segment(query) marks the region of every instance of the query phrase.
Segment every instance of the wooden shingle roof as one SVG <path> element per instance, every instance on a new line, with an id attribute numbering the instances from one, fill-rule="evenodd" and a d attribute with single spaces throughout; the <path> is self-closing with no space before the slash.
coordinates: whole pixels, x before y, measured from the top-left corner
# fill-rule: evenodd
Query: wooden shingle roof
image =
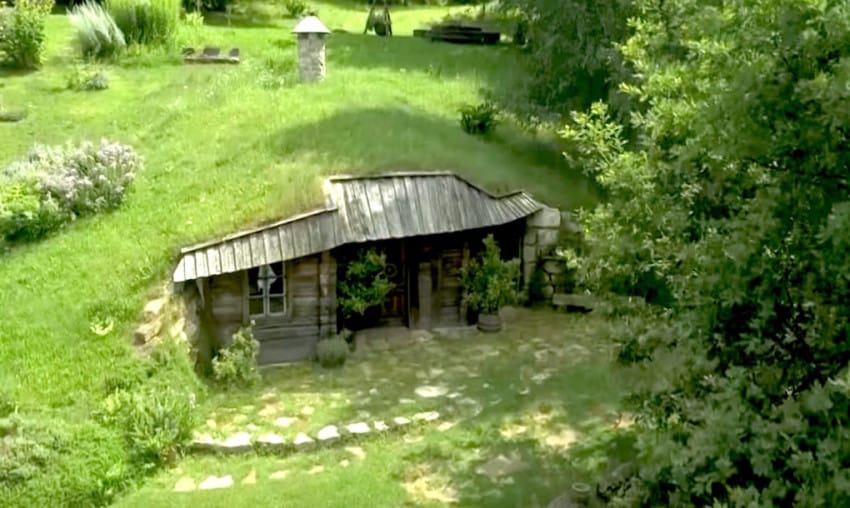
<path id="1" fill-rule="evenodd" d="M 452 173 L 394 173 L 379 176 L 363 177 L 334 177 L 325 181 L 324 189 L 328 200 L 325 208 L 258 228 L 239 232 L 218 240 L 185 248 L 173 276 L 174 282 L 179 282 L 244 270 L 266 264 L 294 259 L 353 243 L 457 232 L 506 224 L 526 217 L 541 209 L 542 205 L 523 191 L 497 196 Z"/>

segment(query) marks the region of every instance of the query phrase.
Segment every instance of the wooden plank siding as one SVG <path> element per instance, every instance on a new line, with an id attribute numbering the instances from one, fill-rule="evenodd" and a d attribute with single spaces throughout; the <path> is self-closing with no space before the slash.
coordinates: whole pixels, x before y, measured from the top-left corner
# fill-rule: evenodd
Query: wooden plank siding
<path id="1" fill-rule="evenodd" d="M 281 317 L 255 318 L 254 333 L 260 344 L 259 363 L 264 364 L 277 363 L 310 358 L 315 352 L 315 344 L 321 338 L 336 334 L 336 262 L 328 253 L 324 253 L 286 262 L 287 313 Z M 240 272 L 215 276 L 209 279 L 209 303 L 211 324 L 219 348 L 230 344 L 232 334 L 251 320 L 247 310 L 248 279 L 246 270 Z"/>

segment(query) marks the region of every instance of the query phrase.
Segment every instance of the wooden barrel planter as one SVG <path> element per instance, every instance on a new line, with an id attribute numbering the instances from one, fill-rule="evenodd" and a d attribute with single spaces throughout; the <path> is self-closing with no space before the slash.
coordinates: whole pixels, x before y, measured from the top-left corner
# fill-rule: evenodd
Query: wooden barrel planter
<path id="1" fill-rule="evenodd" d="M 490 333 L 500 332 L 502 328 L 502 322 L 500 316 L 497 314 L 489 314 L 481 313 L 478 317 L 478 322 L 477 326 L 480 331 Z"/>

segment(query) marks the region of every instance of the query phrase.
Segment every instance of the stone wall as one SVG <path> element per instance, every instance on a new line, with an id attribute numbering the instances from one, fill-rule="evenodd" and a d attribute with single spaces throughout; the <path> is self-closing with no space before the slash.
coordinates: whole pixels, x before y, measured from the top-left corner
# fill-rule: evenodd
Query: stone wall
<path id="1" fill-rule="evenodd" d="M 529 217 L 523 242 L 522 260 L 523 280 L 525 290 L 528 290 L 528 286 L 538 262 L 550 254 L 559 241 L 562 222 L 562 214 L 558 209 L 546 207 Z M 543 291 L 548 299 L 554 292 L 555 268 L 551 274 L 545 272 L 546 262 L 544 262 L 544 272 L 546 279 Z M 549 263 L 550 267 L 554 267 L 554 263 Z"/>
<path id="2" fill-rule="evenodd" d="M 200 300 L 193 284 L 177 284 L 178 288 L 170 285 L 164 288 L 157 297 L 147 302 L 143 310 L 141 323 L 134 332 L 134 344 L 141 350 L 148 350 L 162 340 L 168 337 L 174 338 L 186 343 L 190 346 L 194 362 L 202 364 L 209 361 L 210 352 L 208 343 L 201 340 L 200 319 Z"/>
<path id="3" fill-rule="evenodd" d="M 300 79 L 307 82 L 320 81 L 324 79 L 326 75 L 325 37 L 320 34 L 299 34 L 298 39 L 298 52 Z"/>

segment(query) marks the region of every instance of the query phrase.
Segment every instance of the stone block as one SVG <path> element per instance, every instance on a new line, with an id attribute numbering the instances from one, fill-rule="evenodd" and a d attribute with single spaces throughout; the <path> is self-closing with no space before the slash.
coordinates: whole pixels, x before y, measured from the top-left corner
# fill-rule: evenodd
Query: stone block
<path id="1" fill-rule="evenodd" d="M 323 428 L 319 431 L 317 435 L 317 439 L 322 442 L 329 442 L 340 438 L 339 432 L 336 426 L 331 425 Z"/>
<path id="2" fill-rule="evenodd" d="M 538 247 L 548 247 L 557 244 L 559 237 L 559 231 L 556 229 L 541 229 L 537 231 L 537 239 Z"/>
<path id="3" fill-rule="evenodd" d="M 154 319 L 153 321 L 142 324 L 134 331 L 134 343 L 137 345 L 143 345 L 149 342 L 161 331 L 162 325 L 161 319 Z"/>
<path id="4" fill-rule="evenodd" d="M 556 308 L 570 311 L 589 312 L 593 310 L 596 306 L 595 300 L 591 295 L 575 294 L 554 294 L 552 301 L 552 305 Z"/>
<path id="5" fill-rule="evenodd" d="M 311 437 L 302 432 L 297 434 L 293 441 L 293 444 L 297 450 L 302 450 L 307 449 L 313 446 L 315 442 Z"/>
<path id="6" fill-rule="evenodd" d="M 563 263 L 559 260 L 549 259 L 543 262 L 543 270 L 548 274 L 553 275 L 557 275 L 563 272 L 564 268 Z"/>
<path id="7" fill-rule="evenodd" d="M 552 298 L 555 292 L 554 289 L 555 288 L 551 285 L 544 285 L 542 289 L 542 293 L 543 295 L 547 300 Z"/>
<path id="8" fill-rule="evenodd" d="M 558 209 L 554 208 L 545 207 L 533 215 L 528 220 L 528 225 L 533 227 L 556 228 L 560 227 L 561 219 L 561 214 Z"/>
<path id="9" fill-rule="evenodd" d="M 253 447 L 251 441 L 251 435 L 245 432 L 239 432 L 229 437 L 224 441 L 218 444 L 217 448 L 221 451 L 229 453 L 242 453 L 250 451 Z"/>
<path id="10" fill-rule="evenodd" d="M 149 301 L 145 306 L 143 312 L 144 320 L 149 322 L 155 319 L 161 315 L 166 304 L 168 299 L 167 297 L 162 297 Z"/>
<path id="11" fill-rule="evenodd" d="M 258 438 L 256 442 L 258 446 L 268 449 L 281 449 L 285 447 L 285 439 L 281 436 L 277 434 L 271 433 L 270 434 L 266 434 Z"/>
<path id="12" fill-rule="evenodd" d="M 522 253 L 522 261 L 528 265 L 533 267 L 536 260 L 538 251 L 536 247 L 530 246 L 524 246 Z"/>
<path id="13" fill-rule="evenodd" d="M 537 228 L 529 228 L 523 238 L 523 246 L 528 247 L 534 247 L 537 243 L 537 236 L 536 234 Z"/>
<path id="14" fill-rule="evenodd" d="M 351 424 L 346 427 L 347 431 L 351 434 L 368 434 L 371 430 L 368 424 L 364 422 L 360 422 L 358 423 Z"/>

